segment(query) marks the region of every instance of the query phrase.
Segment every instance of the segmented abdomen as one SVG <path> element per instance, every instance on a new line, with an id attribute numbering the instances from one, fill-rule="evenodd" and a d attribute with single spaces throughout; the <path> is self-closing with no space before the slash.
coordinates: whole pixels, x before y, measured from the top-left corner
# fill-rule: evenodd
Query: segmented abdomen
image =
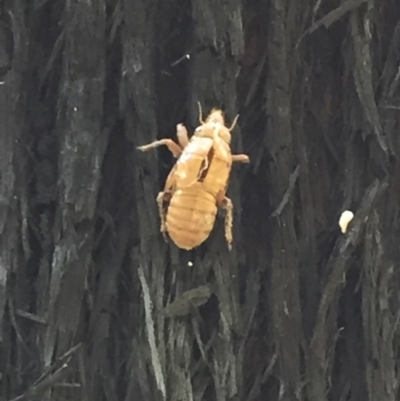
<path id="1" fill-rule="evenodd" d="M 214 226 L 217 210 L 216 201 L 214 197 L 201 188 L 201 184 L 196 184 L 191 187 L 176 191 L 173 195 L 168 208 L 166 219 L 166 226 L 169 236 L 179 248 L 189 250 L 198 246 L 206 240 Z"/>

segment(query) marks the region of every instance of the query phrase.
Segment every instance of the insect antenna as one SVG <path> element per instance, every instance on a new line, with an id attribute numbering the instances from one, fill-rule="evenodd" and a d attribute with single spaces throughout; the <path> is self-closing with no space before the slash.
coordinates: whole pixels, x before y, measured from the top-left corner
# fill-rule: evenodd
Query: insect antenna
<path id="1" fill-rule="evenodd" d="M 234 119 L 232 125 L 227 129 L 230 131 L 232 131 L 237 123 L 239 117 L 239 113 Z"/>

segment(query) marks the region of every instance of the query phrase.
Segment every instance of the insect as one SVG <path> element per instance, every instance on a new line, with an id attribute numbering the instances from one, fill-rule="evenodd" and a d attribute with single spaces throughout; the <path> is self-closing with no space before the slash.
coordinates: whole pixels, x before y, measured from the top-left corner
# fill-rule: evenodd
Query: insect
<path id="1" fill-rule="evenodd" d="M 177 161 L 169 174 L 165 184 L 164 191 L 160 192 L 157 198 L 157 202 L 161 219 L 161 231 L 166 239 L 166 233 L 180 249 L 190 250 L 202 244 L 209 236 L 214 226 L 218 207 L 225 209 L 225 237 L 230 250 L 232 243 L 233 203 L 226 195 L 232 163 L 237 162 L 249 163 L 249 157 L 244 154 L 232 155 L 230 147 L 231 133 L 237 122 L 238 116 L 236 116 L 230 128 L 226 127 L 222 110 L 216 108 L 212 109 L 208 117 L 203 122 L 201 106 L 199 102 L 200 125 L 189 140 L 186 128 L 181 124 L 177 124 L 177 143 L 170 139 L 162 139 L 137 148 L 142 151 L 146 151 L 162 145 L 167 146 Z"/>

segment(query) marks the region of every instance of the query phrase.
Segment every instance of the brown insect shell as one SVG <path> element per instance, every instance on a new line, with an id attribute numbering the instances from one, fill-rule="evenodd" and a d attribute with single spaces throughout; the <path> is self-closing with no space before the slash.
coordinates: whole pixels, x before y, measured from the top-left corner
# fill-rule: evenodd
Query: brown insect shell
<path id="1" fill-rule="evenodd" d="M 209 236 L 215 222 L 217 211 L 217 204 L 214 196 L 205 189 L 204 184 L 200 182 L 196 182 L 189 187 L 176 190 L 173 194 L 168 209 L 166 217 L 166 228 L 170 238 L 181 249 L 189 250 L 202 244 Z"/>
<path id="2" fill-rule="evenodd" d="M 189 250 L 198 246 L 206 240 L 213 228 L 217 212 L 217 208 L 215 196 L 207 191 L 203 183 L 199 181 L 199 175 L 205 162 L 213 145 L 213 140 L 209 137 L 204 137 L 193 135 L 189 143 L 185 148 L 170 173 L 165 184 L 164 192 L 169 192 L 172 196 L 169 203 L 166 215 L 166 231 L 173 242 L 181 249 Z"/>
<path id="3" fill-rule="evenodd" d="M 228 184 L 232 161 L 230 145 L 231 136 L 229 130 L 225 126 L 222 111 L 214 108 L 203 125 L 197 128 L 188 145 L 184 150 L 168 177 L 165 187 L 165 191 L 169 191 L 173 194 L 168 207 L 166 218 L 166 228 L 171 239 L 179 248 L 189 250 L 200 245 L 208 238 L 215 222 L 217 211 L 217 202 L 224 198 Z M 208 158 L 211 150 L 212 158 Z M 203 169 L 206 174 L 202 177 Z"/>

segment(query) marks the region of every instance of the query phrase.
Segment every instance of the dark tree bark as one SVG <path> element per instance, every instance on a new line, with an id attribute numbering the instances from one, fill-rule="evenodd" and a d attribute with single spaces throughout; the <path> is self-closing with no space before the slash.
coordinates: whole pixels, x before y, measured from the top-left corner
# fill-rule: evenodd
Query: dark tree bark
<path id="1" fill-rule="evenodd" d="M 0 400 L 156 400 L 160 401 L 241 400 L 328 401 L 399 400 L 399 209 L 399 125 L 400 5 L 397 1 L 335 0 L 224 0 L 57 0 L 5 1 L 0 5 L 0 341 Z M 199 123 L 197 100 L 206 114 L 213 106 L 224 109 L 229 124 L 239 112 L 239 123 L 233 132 L 232 152 L 250 154 L 250 166 L 234 166 L 228 193 L 234 204 L 234 247 L 230 253 L 224 241 L 222 212 L 208 240 L 196 250 L 185 252 L 162 238 L 156 199 L 174 162 L 166 148 L 142 154 L 135 148 L 158 138 L 175 137 L 175 125 L 182 122 L 193 130 Z M 356 213 L 347 233 L 342 235 L 337 224 L 342 211 L 351 209 Z"/>

